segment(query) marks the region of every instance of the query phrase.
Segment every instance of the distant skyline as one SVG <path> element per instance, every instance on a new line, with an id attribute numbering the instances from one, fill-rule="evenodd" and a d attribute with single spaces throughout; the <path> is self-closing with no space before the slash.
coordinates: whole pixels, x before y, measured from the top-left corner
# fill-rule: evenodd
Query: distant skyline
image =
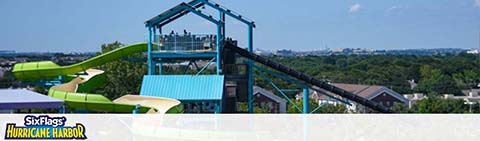
<path id="1" fill-rule="evenodd" d="M 480 0 L 373 0 L 328 0 L 324 1 L 308 0 L 299 2 L 282 0 L 264 0 L 260 1 L 248 0 L 237 1 L 213 0 L 255 21 L 257 27 L 254 31 L 254 48 L 270 50 L 284 49 L 299 50 L 316 50 L 330 48 L 404 49 L 435 48 L 480 48 Z M 27 0 L 0 0 L 0 50 L 14 50 L 20 52 L 85 52 L 100 51 L 100 45 L 117 41 L 127 44 L 145 41 L 146 31 L 143 22 L 148 19 L 174 6 L 183 1 L 177 0 L 170 0 L 166 1 L 158 0 L 129 1 L 125 0 L 103 0 L 99 1 L 91 0 L 76 1 L 70 0 L 47 0 L 43 1 Z M 190 14 L 164 28 L 164 31 L 187 29 L 193 33 L 215 33 L 215 27 L 196 16 Z M 244 26 L 227 18 L 227 35 L 239 41 L 241 46 L 245 46 L 247 32 Z"/>

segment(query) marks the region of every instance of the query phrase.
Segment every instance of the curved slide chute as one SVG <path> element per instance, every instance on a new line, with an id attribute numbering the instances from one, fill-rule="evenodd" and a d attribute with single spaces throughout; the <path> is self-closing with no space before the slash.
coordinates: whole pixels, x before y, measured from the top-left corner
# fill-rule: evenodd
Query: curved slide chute
<path id="1" fill-rule="evenodd" d="M 128 45 L 111 51 L 94 57 L 86 60 L 79 63 L 67 66 L 60 66 L 50 61 L 31 62 L 14 64 L 15 65 L 12 71 L 18 80 L 29 80 L 33 81 L 43 79 L 51 79 L 56 78 L 60 75 L 66 76 L 67 75 L 71 75 L 80 72 L 82 72 L 88 69 L 126 56 L 133 54 L 147 51 L 147 43 L 138 43 L 136 44 Z"/>
<path id="2" fill-rule="evenodd" d="M 84 61 L 79 63 L 67 66 L 60 66 L 50 61 L 33 62 L 21 63 L 15 64 L 13 71 L 14 75 L 20 80 L 32 81 L 46 79 L 52 79 L 61 76 L 68 76 L 80 72 L 85 72 L 85 75 L 80 75 L 69 82 L 59 85 L 51 87 L 48 93 L 49 96 L 64 100 L 69 108 L 80 110 L 117 113 L 127 113 L 136 110 L 140 113 L 165 113 L 173 107 L 180 104 L 178 100 L 166 98 L 134 95 L 126 95 L 112 101 L 100 94 L 93 94 L 83 93 L 93 89 L 105 80 L 104 71 L 90 68 L 133 54 L 147 51 L 147 43 L 139 43 L 119 48 Z"/>
<path id="3" fill-rule="evenodd" d="M 126 113 L 131 112 L 136 109 L 140 113 L 165 113 L 171 108 L 181 103 L 177 100 L 165 98 L 144 96 L 132 95 L 126 95 L 116 99 L 112 101 L 102 95 L 98 94 L 77 93 L 77 91 L 83 87 L 82 84 L 90 82 L 96 77 L 104 73 L 102 72 L 104 71 L 93 69 L 86 70 L 87 75 L 78 77 L 67 83 L 51 87 L 48 94 L 49 96 L 60 99 L 66 101 L 68 107 L 73 107 L 71 108 L 92 111 L 102 112 L 121 113 Z"/>

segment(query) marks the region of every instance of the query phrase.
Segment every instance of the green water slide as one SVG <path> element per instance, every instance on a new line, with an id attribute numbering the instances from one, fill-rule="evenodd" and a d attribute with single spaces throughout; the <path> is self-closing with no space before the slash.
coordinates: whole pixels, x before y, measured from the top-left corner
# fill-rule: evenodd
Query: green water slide
<path id="1" fill-rule="evenodd" d="M 136 107 L 136 105 L 120 103 L 116 103 L 103 96 L 104 95 L 96 94 L 78 93 L 62 91 L 60 90 L 50 89 L 48 95 L 55 98 L 64 100 L 68 107 L 77 110 L 82 110 L 99 112 L 120 113 L 130 113 L 137 108 L 139 113 L 145 113 L 152 108 L 151 107 L 143 106 Z"/>
<path id="2" fill-rule="evenodd" d="M 23 63 L 19 63 L 15 65 L 12 72 L 13 72 L 17 79 L 22 80 L 28 80 L 33 81 L 43 79 L 51 79 L 56 78 L 60 75 L 66 76 L 67 75 L 71 75 L 80 72 L 82 72 L 90 68 L 127 56 L 133 54 L 147 51 L 147 43 L 138 43 L 136 44 L 128 45 L 94 57 L 79 63 L 67 66 L 60 66 L 50 61 L 31 62 Z"/>
<path id="3" fill-rule="evenodd" d="M 147 43 L 138 43 L 119 48 L 73 65 L 65 66 L 60 66 L 50 61 L 19 63 L 14 65 L 13 72 L 17 79 L 25 81 L 35 81 L 47 79 L 54 79 L 60 76 L 66 76 L 66 78 L 73 78 L 69 82 L 59 85 L 51 87 L 48 93 L 49 96 L 64 100 L 66 103 L 67 107 L 77 110 L 82 110 L 99 112 L 120 113 L 131 113 L 134 109 L 141 113 L 159 113 L 174 112 L 179 109 L 169 110 L 173 107 L 180 104 L 179 100 L 164 98 L 133 95 L 126 95 L 113 101 L 100 94 L 89 94 L 88 91 L 92 90 L 96 87 L 100 86 L 105 80 L 105 76 L 102 70 L 90 69 L 91 68 L 133 54 L 147 51 Z M 78 77 L 72 75 L 79 72 L 86 72 L 86 74 Z"/>

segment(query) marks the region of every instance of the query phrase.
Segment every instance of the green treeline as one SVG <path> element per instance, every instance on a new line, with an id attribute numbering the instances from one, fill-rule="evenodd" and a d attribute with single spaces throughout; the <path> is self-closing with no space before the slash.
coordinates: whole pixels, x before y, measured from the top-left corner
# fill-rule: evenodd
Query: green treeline
<path id="1" fill-rule="evenodd" d="M 417 92 L 429 94 L 451 94 L 460 95 L 462 89 L 475 88 L 480 81 L 480 56 L 468 54 L 460 54 L 458 55 L 436 56 L 391 55 L 383 55 L 361 56 L 354 55 L 348 56 L 315 56 L 293 57 L 282 57 L 274 56 L 272 59 L 317 78 L 326 80 L 337 83 L 365 84 L 370 85 L 382 85 L 390 88 L 402 94 Z M 414 80 L 418 85 L 412 90 L 408 80 Z"/>

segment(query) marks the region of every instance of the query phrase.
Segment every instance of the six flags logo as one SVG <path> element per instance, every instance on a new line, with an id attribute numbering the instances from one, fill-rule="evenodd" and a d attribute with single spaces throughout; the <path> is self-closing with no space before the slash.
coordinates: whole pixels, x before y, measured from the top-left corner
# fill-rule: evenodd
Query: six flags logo
<path id="1" fill-rule="evenodd" d="M 32 115 L 27 115 L 24 119 L 24 126 L 17 126 L 16 123 L 6 123 L 5 139 L 87 139 L 87 136 L 85 134 L 85 127 L 80 123 L 78 123 L 74 126 L 65 126 L 67 119 L 64 117 L 50 117 L 47 115 L 41 115 L 37 117 Z"/>

